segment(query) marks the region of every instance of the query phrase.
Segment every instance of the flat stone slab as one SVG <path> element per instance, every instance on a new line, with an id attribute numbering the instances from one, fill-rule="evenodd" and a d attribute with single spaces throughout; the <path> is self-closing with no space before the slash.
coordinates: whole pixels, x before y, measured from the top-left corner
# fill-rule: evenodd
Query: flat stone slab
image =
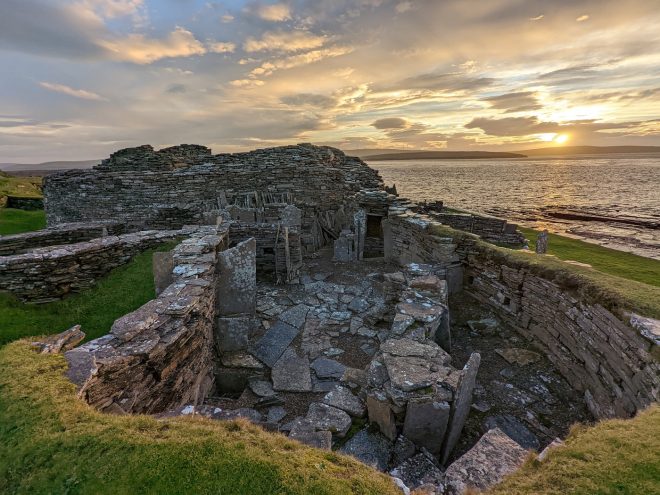
<path id="1" fill-rule="evenodd" d="M 381 471 L 385 471 L 388 466 L 389 459 L 391 455 L 393 447 L 392 442 L 379 433 L 371 433 L 366 428 L 358 432 L 339 449 L 341 453 L 353 456 L 362 462 Z"/>
<path id="2" fill-rule="evenodd" d="M 340 409 L 355 417 L 364 417 L 366 410 L 366 406 L 363 400 L 352 393 L 348 388 L 338 385 L 326 394 L 322 400 L 323 403 Z"/>
<path id="3" fill-rule="evenodd" d="M 425 484 L 442 485 L 443 478 L 443 474 L 430 454 L 420 453 L 403 462 L 388 474 L 402 480 L 407 487 L 414 489 Z"/>
<path id="4" fill-rule="evenodd" d="M 414 340 L 406 338 L 400 339 L 389 339 L 381 345 L 381 352 L 395 356 L 410 357 L 408 356 L 421 357 L 428 360 L 432 360 L 436 363 L 445 366 L 449 364 L 451 360 L 451 356 L 434 342 L 428 341 L 424 343 Z"/>
<path id="5" fill-rule="evenodd" d="M 315 431 L 329 431 L 340 437 L 344 437 L 350 428 L 352 423 L 350 416 L 345 412 L 340 409 L 321 403 L 312 403 L 309 408 L 307 415 L 305 419 L 310 423 Z"/>
<path id="6" fill-rule="evenodd" d="M 498 330 L 499 324 L 497 320 L 493 318 L 485 318 L 481 320 L 473 320 L 467 321 L 467 325 L 471 330 L 481 334 L 490 334 L 494 333 Z"/>
<path id="7" fill-rule="evenodd" d="M 541 358 L 541 354 L 522 348 L 506 348 L 504 349 L 495 349 L 495 352 L 505 359 L 508 363 L 520 366 L 524 366 L 538 362 Z"/>
<path id="8" fill-rule="evenodd" d="M 323 379 L 341 379 L 346 367 L 342 364 L 334 360 L 323 357 L 319 357 L 312 362 L 311 367 L 315 372 L 318 378 Z"/>
<path id="9" fill-rule="evenodd" d="M 439 367 L 428 360 L 420 357 L 399 357 L 388 355 L 384 355 L 383 360 L 393 387 L 397 388 L 405 392 L 409 392 L 431 386 L 449 374 L 451 368 L 443 367 Z"/>
<path id="10" fill-rule="evenodd" d="M 271 382 L 264 380 L 253 379 L 255 380 L 249 380 L 248 384 L 253 393 L 260 397 L 270 397 L 275 395 Z"/>
<path id="11" fill-rule="evenodd" d="M 289 434 L 289 438 L 294 439 L 304 444 L 324 450 L 331 450 L 332 444 L 332 433 L 329 431 L 309 431 L 303 430 L 297 431 L 294 430 Z"/>
<path id="12" fill-rule="evenodd" d="M 298 329 L 301 329 L 306 319 L 307 314 L 310 310 L 309 306 L 303 304 L 299 304 L 280 314 L 278 318 L 283 322 L 292 326 Z"/>
<path id="13" fill-rule="evenodd" d="M 261 361 L 271 367 L 278 361 L 284 352 L 299 333 L 298 329 L 290 325 L 278 320 L 270 328 L 256 344 L 251 349 L 251 353 Z"/>
<path id="14" fill-rule="evenodd" d="M 462 494 L 471 487 L 478 490 L 485 490 L 499 482 L 507 475 L 518 469 L 524 461 L 528 452 L 498 428 L 489 431 L 466 453 L 450 465 L 445 472 L 445 482 L 451 494 Z"/>
<path id="15" fill-rule="evenodd" d="M 273 383 L 273 389 L 279 391 L 304 392 L 308 392 L 312 390 L 312 385 L 308 358 L 306 356 L 302 357 L 298 356 L 295 350 L 288 348 L 282 355 L 272 368 L 271 375 Z"/>
<path id="16" fill-rule="evenodd" d="M 280 406 L 276 406 L 269 409 L 267 413 L 267 422 L 272 423 L 277 423 L 283 419 L 287 415 L 287 411 L 282 407 Z"/>
<path id="17" fill-rule="evenodd" d="M 417 321 L 427 323 L 433 322 L 445 312 L 446 308 L 442 304 L 418 303 L 412 303 L 405 302 L 397 304 L 396 308 L 396 312 L 413 317 Z"/>
<path id="18" fill-rule="evenodd" d="M 525 449 L 529 449 L 538 450 L 540 447 L 540 443 L 537 437 L 523 424 L 513 416 L 509 415 L 504 415 L 500 416 L 489 416 L 484 423 L 487 430 L 498 428 L 505 434 Z"/>
<path id="19" fill-rule="evenodd" d="M 220 361 L 223 366 L 231 368 L 242 368 L 258 370 L 264 369 L 263 364 L 253 356 L 246 352 L 238 351 L 240 352 L 222 353 Z"/>

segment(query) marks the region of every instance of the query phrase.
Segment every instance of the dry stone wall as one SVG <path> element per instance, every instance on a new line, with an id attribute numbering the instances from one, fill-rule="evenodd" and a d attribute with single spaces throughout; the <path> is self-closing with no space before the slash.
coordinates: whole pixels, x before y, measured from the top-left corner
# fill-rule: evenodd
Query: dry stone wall
<path id="1" fill-rule="evenodd" d="M 62 224 L 49 228 L 36 231 L 17 234 L 0 236 L 0 256 L 5 256 L 24 253 L 35 248 L 59 245 L 78 243 L 110 235 L 118 235 L 124 233 L 124 227 L 122 223 L 116 222 L 84 222 L 78 223 Z"/>
<path id="2" fill-rule="evenodd" d="M 185 224 L 201 223 L 205 211 L 217 209 L 236 202 L 243 206 L 263 206 L 258 204 L 244 205 L 246 199 L 270 198 L 271 202 L 287 200 L 302 209 L 302 244 L 305 250 L 314 250 L 326 241 L 336 213 L 359 190 L 367 188 L 382 188 L 382 180 L 376 171 L 357 158 L 353 158 L 334 148 L 308 145 L 287 146 L 254 151 L 246 153 L 211 155 L 210 150 L 199 146 L 186 145 L 155 151 L 150 146 L 121 150 L 91 170 L 73 170 L 48 176 L 44 183 L 45 206 L 49 226 L 64 222 L 119 219 L 133 228 L 178 228 Z"/>
<path id="3" fill-rule="evenodd" d="M 572 386 L 583 393 L 590 410 L 595 417 L 629 416 L 660 398 L 660 366 L 658 362 L 658 340 L 653 332 L 633 327 L 627 318 L 619 317 L 595 301 L 590 300 L 575 287 L 569 288 L 562 287 L 555 281 L 532 272 L 530 266 L 510 266 L 491 249 L 483 246 L 479 248 L 475 237 L 462 235 L 455 238 L 434 236 L 429 231 L 430 226 L 439 224 L 429 217 L 409 212 L 390 216 L 385 223 L 385 241 L 386 257 L 403 263 L 412 261 L 432 264 L 449 269 L 458 261 L 464 266 L 466 288 L 473 294 L 496 309 L 504 319 L 543 351 Z"/>
<path id="4" fill-rule="evenodd" d="M 24 254 L 0 256 L 0 291 L 7 291 L 14 294 L 24 302 L 47 302 L 59 299 L 72 292 L 79 292 L 95 285 L 97 281 L 113 269 L 126 263 L 138 253 L 165 241 L 182 235 L 182 230 L 174 231 L 146 231 L 116 236 L 107 236 L 73 244 L 58 245 L 34 249 Z M 90 229 L 82 232 L 86 234 L 94 231 Z"/>
<path id="5" fill-rule="evenodd" d="M 174 282 L 157 297 L 137 310 L 118 319 L 108 335 L 89 342 L 64 354 L 69 364 L 68 376 L 79 388 L 79 395 L 91 405 L 105 412 L 124 413 L 158 413 L 187 404 L 199 404 L 213 387 L 213 333 L 215 316 L 218 255 L 227 245 L 227 227 L 200 227 L 173 250 L 174 270 Z"/>

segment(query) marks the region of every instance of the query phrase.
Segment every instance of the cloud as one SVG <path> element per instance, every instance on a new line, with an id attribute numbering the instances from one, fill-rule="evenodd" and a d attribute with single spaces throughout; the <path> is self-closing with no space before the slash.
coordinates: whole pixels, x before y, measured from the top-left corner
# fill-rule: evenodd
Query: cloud
<path id="1" fill-rule="evenodd" d="M 392 89 L 425 90 L 447 92 L 453 92 L 470 91 L 484 88 L 491 85 L 495 82 L 495 78 L 485 77 L 475 77 L 469 76 L 461 72 L 453 72 L 451 73 L 427 73 L 407 78 L 397 83 Z"/>
<path id="2" fill-rule="evenodd" d="M 544 18 L 544 15 L 542 14 L 539 15 L 534 17 L 529 18 L 530 21 L 538 21 Z"/>
<path id="3" fill-rule="evenodd" d="M 161 59 L 168 58 L 185 57 L 204 54 L 207 50 L 201 42 L 197 40 L 191 32 L 182 27 L 177 27 L 165 39 L 153 39 L 147 38 L 142 34 L 131 34 L 126 37 L 109 41 L 102 41 L 98 43 L 110 51 L 115 60 L 132 62 L 138 64 L 149 64 Z"/>
<path id="4" fill-rule="evenodd" d="M 394 117 L 390 118 L 384 118 L 377 120 L 371 124 L 374 127 L 381 130 L 390 129 L 400 129 L 405 128 L 409 126 L 409 122 L 403 118 Z"/>
<path id="5" fill-rule="evenodd" d="M 510 93 L 484 98 L 481 100 L 490 103 L 491 108 L 505 110 L 505 113 L 511 113 L 541 109 L 542 105 L 538 101 L 535 92 L 527 91 Z"/>
<path id="6" fill-rule="evenodd" d="M 229 23 L 231 22 L 235 19 L 233 15 L 229 14 L 225 14 L 221 16 L 221 22 L 225 23 Z"/>
<path id="7" fill-rule="evenodd" d="M 593 138 L 596 133 L 602 135 L 601 131 L 606 131 L 627 129 L 632 130 L 640 127 L 644 122 L 600 122 L 592 119 L 578 120 L 560 123 L 542 121 L 533 115 L 526 117 L 510 117 L 498 119 L 481 117 L 473 119 L 464 126 L 469 129 L 481 129 L 486 135 L 502 137 L 517 137 L 548 133 L 569 133 L 574 138 L 584 139 Z"/>
<path id="8" fill-rule="evenodd" d="M 136 14 L 143 6 L 145 0 L 82 0 L 79 4 L 100 13 L 103 17 L 112 18 L 127 16 Z"/>
<path id="9" fill-rule="evenodd" d="M 244 50 L 248 52 L 271 51 L 293 52 L 314 49 L 323 46 L 328 39 L 324 36 L 317 36 L 305 31 L 281 31 L 277 32 L 266 32 L 259 40 L 251 37 L 246 40 L 243 46 Z"/>
<path id="10" fill-rule="evenodd" d="M 589 19 L 590 16 L 585 14 L 578 17 L 576 19 L 577 22 L 583 22 Z"/>
<path id="11" fill-rule="evenodd" d="M 275 59 L 264 63 L 250 72 L 251 77 L 271 76 L 276 70 L 289 69 L 317 62 L 329 58 L 336 57 L 350 53 L 354 50 L 349 47 L 330 47 L 325 49 L 308 51 L 308 52 L 290 56 L 285 58 Z"/>
<path id="12" fill-rule="evenodd" d="M 207 41 L 206 46 L 209 52 L 216 53 L 232 53 L 236 50 L 236 45 L 231 42 L 227 42 Z"/>
<path id="13" fill-rule="evenodd" d="M 413 4 L 409 1 L 404 1 L 399 3 L 395 6 L 395 8 L 396 12 L 400 14 L 404 13 L 413 9 Z"/>
<path id="14" fill-rule="evenodd" d="M 187 87 L 183 84 L 178 83 L 174 84 L 171 84 L 166 90 L 167 93 L 175 94 L 179 94 L 184 93 L 187 91 Z"/>
<path id="15" fill-rule="evenodd" d="M 291 17 L 290 7 L 288 5 L 279 3 L 281 4 L 263 5 L 258 8 L 257 13 L 259 17 L 265 20 L 274 22 L 278 22 L 290 19 Z"/>
<path id="16" fill-rule="evenodd" d="M 291 95 L 281 97 L 280 100 L 284 104 L 292 106 L 306 106 L 322 108 L 331 108 L 335 106 L 337 102 L 335 98 L 319 94 L 303 93 Z"/>
<path id="17" fill-rule="evenodd" d="M 69 86 L 61 84 L 46 82 L 40 82 L 39 85 L 44 88 L 54 92 L 65 94 L 76 98 L 88 100 L 95 100 L 97 101 L 104 100 L 104 98 L 96 93 L 85 90 L 79 89 L 75 89 Z"/>
<path id="18" fill-rule="evenodd" d="M 262 86 L 266 83 L 260 80 L 254 79 L 241 79 L 237 80 L 233 80 L 229 82 L 232 86 L 241 88 L 248 87 L 253 87 Z"/>

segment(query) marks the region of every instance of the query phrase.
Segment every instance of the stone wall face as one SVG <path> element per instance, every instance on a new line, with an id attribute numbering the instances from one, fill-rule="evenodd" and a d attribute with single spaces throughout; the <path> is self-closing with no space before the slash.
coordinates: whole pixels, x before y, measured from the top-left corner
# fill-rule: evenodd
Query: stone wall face
<path id="1" fill-rule="evenodd" d="M 300 145 L 259 150 L 247 153 L 211 155 L 209 149 L 193 146 L 169 148 L 157 152 L 147 146 L 119 151 L 93 169 L 69 171 L 48 176 L 44 184 L 45 204 L 49 226 L 65 222 L 107 219 L 120 219 L 135 228 L 179 228 L 185 224 L 200 223 L 204 211 L 217 209 L 236 202 L 241 206 L 260 207 L 259 198 L 272 202 L 291 202 L 302 210 L 302 244 L 305 249 L 314 250 L 326 241 L 324 228 L 331 227 L 336 212 L 361 188 L 382 188 L 382 180 L 376 171 L 357 158 L 348 157 L 337 149 L 307 145 Z M 252 204 L 244 204 L 248 198 Z"/>
<path id="2" fill-rule="evenodd" d="M 116 320 L 109 334 L 70 351 L 64 355 L 69 363 L 68 377 L 80 387 L 79 395 L 91 405 L 103 411 L 119 413 L 157 413 L 186 404 L 197 404 L 207 395 L 213 384 L 213 335 L 216 295 L 217 256 L 227 245 L 227 228 L 210 226 L 200 228 L 173 250 L 174 268 L 174 282 L 157 297 L 137 310 Z"/>
<path id="3" fill-rule="evenodd" d="M 7 256 L 0 256 L 0 291 L 9 291 L 24 301 L 31 302 L 46 302 L 58 299 L 72 292 L 78 292 L 91 287 L 101 278 L 113 269 L 128 262 L 135 255 L 162 242 L 182 235 L 182 231 L 144 231 L 136 233 L 102 237 L 74 244 L 53 246 L 33 249 L 29 253 Z M 83 232 L 90 233 L 91 229 Z"/>
<path id="4" fill-rule="evenodd" d="M 404 214 L 390 217 L 386 223 L 386 256 L 390 259 L 407 262 L 431 263 L 441 267 L 451 267 L 458 260 L 464 265 L 466 289 L 498 311 L 503 318 L 544 352 L 573 387 L 583 392 L 586 402 L 595 417 L 629 416 L 660 398 L 660 365 L 653 355 L 657 343 L 603 307 L 578 295 L 574 290 L 564 289 L 554 282 L 533 273 L 526 267 L 512 267 L 490 258 L 484 250 L 473 249 L 476 241 L 468 236 L 458 240 L 433 236 L 428 231 L 434 220 L 421 215 Z"/>
<path id="5" fill-rule="evenodd" d="M 109 235 L 118 235 L 124 233 L 124 225 L 116 222 L 83 222 L 79 223 L 63 224 L 42 230 L 10 235 L 0 236 L 0 256 L 5 256 L 24 253 L 35 248 L 83 242 Z"/>

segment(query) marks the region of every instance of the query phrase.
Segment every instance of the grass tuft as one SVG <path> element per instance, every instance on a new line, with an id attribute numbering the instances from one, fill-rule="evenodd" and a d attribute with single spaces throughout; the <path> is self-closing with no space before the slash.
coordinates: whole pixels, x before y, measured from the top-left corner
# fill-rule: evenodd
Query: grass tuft
<path id="1" fill-rule="evenodd" d="M 399 493 L 388 477 L 349 457 L 304 446 L 281 435 L 267 432 L 245 421 L 220 422 L 197 417 L 178 418 L 159 421 L 149 416 L 116 416 L 99 413 L 77 398 L 75 387 L 63 375 L 67 363 L 61 355 L 40 355 L 31 351 L 26 341 L 17 341 L 0 349 L 0 493 L 86 493 L 179 494 L 184 493 L 233 494 L 395 494 Z"/>
<path id="2" fill-rule="evenodd" d="M 605 420 L 591 427 L 580 425 L 573 427 L 563 446 L 551 450 L 546 460 L 541 463 L 534 456 L 521 469 L 510 476 L 501 484 L 488 491 L 488 495 L 562 495 L 566 494 L 583 495 L 643 495 L 660 493 L 660 406 L 654 405 L 631 419 Z"/>

